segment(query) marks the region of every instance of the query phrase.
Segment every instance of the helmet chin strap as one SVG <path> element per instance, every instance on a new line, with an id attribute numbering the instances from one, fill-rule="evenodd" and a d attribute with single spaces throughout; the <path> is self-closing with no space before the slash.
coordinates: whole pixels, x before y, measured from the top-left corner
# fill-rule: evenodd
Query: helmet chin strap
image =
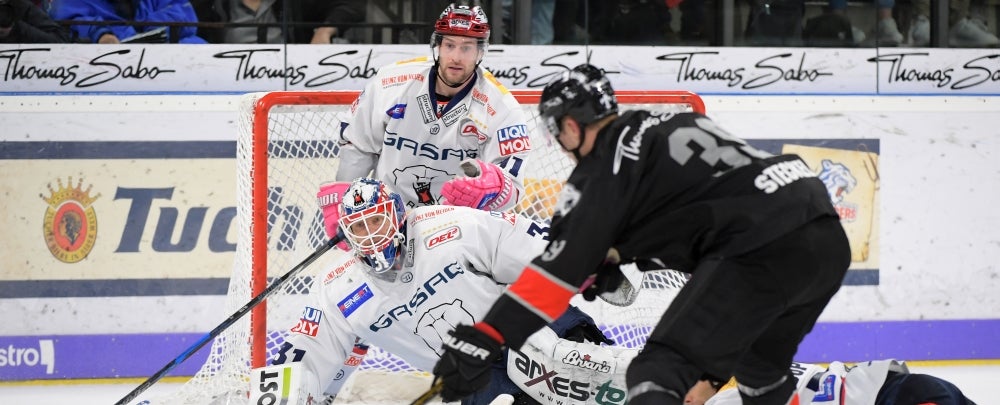
<path id="1" fill-rule="evenodd" d="M 567 148 L 559 139 L 558 135 L 555 137 L 557 142 L 561 147 L 564 150 L 571 153 L 578 163 L 582 157 L 580 153 L 580 149 L 584 142 L 585 132 L 583 132 L 583 128 L 580 128 L 580 132 L 578 132 L 580 140 L 579 144 L 576 148 L 572 149 Z"/>
<path id="2" fill-rule="evenodd" d="M 577 162 L 579 162 L 580 161 L 582 157 L 579 151 L 583 144 L 582 140 L 582 138 L 580 143 L 576 148 L 572 149 L 567 148 L 563 143 L 558 141 L 558 138 L 557 141 L 559 143 L 563 150 L 564 150 L 571 153 L 574 157 Z"/>

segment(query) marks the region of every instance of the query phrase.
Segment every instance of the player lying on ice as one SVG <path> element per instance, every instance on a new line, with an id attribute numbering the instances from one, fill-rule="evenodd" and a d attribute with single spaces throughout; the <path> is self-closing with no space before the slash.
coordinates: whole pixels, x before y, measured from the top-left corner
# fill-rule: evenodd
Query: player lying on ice
<path id="1" fill-rule="evenodd" d="M 834 361 L 827 367 L 805 363 L 793 363 L 791 370 L 796 379 L 796 392 L 790 404 L 889 405 L 975 405 L 952 383 L 931 375 L 910 373 L 905 362 L 890 359 L 864 362 L 850 365 Z M 727 384 L 717 395 L 714 387 L 704 381 L 695 385 L 685 399 L 685 404 L 698 405 L 743 405 L 737 389 L 730 389 L 736 384 Z"/>
<path id="2" fill-rule="evenodd" d="M 298 385 L 289 388 L 298 394 L 299 403 L 306 403 L 307 398 L 322 398 L 324 394 L 335 395 L 346 378 L 359 364 L 369 343 L 398 356 L 417 369 L 429 371 L 438 360 L 444 339 L 457 324 L 477 322 L 503 290 L 518 277 L 525 264 L 546 246 L 547 226 L 513 214 L 485 211 L 459 206 L 439 206 L 417 207 L 406 213 L 399 196 L 378 180 L 362 178 L 349 184 L 340 207 L 339 227 L 346 237 L 352 253 L 339 256 L 325 276 L 319 278 L 297 323 L 290 326 L 290 334 L 268 367 L 252 371 L 251 390 L 261 390 L 280 379 L 269 379 L 289 366 L 298 368 Z M 576 309 L 548 326 L 561 337 L 556 343 L 589 340 L 603 343 L 606 339 L 589 316 Z M 463 400 L 467 404 L 485 404 L 503 393 L 516 394 L 520 392 L 506 376 L 503 362 L 497 357 L 489 388 Z M 273 385 L 264 392 L 251 392 L 250 404 L 273 391 Z"/>

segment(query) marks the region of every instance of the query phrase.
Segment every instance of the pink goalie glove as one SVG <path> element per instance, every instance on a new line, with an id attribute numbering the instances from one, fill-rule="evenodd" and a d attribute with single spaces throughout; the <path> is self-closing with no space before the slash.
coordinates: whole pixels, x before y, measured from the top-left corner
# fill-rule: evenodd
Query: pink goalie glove
<path id="1" fill-rule="evenodd" d="M 441 191 L 445 204 L 459 206 L 466 206 L 484 210 L 494 211 L 505 205 L 514 195 L 517 191 L 514 187 L 512 180 L 504 175 L 500 166 L 474 159 L 467 159 L 460 163 L 465 175 L 449 180 L 443 184 Z"/>
<path id="2" fill-rule="evenodd" d="M 350 182 L 332 182 L 321 184 L 317 196 L 318 202 L 322 210 L 325 232 L 328 238 L 332 238 L 338 233 L 339 219 L 340 218 L 339 209 L 344 194 L 351 184 Z M 349 247 L 346 241 L 342 241 L 335 246 L 344 251 L 348 251 Z"/>

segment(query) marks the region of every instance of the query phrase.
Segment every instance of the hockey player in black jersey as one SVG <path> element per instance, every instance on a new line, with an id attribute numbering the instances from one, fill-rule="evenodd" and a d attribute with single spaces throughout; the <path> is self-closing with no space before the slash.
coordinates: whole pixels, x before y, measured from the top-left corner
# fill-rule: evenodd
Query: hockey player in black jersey
<path id="1" fill-rule="evenodd" d="M 560 195 L 546 250 L 527 266 L 517 281 L 498 299 L 481 323 L 457 326 L 433 372 L 443 383 L 442 398 L 449 400 L 462 397 L 482 388 L 468 381 L 488 368 L 482 353 L 502 346 L 519 348 L 528 336 L 564 312 L 571 297 L 581 291 L 587 298 L 620 287 L 625 277 L 605 259 L 614 256 L 643 268 L 671 268 L 693 275 L 667 310 L 626 373 L 629 404 L 681 404 L 686 392 L 699 380 L 724 381 L 735 375 L 744 404 L 786 404 L 796 387 L 788 369 L 799 345 L 839 287 L 850 262 L 850 246 L 824 185 L 797 155 L 773 156 L 753 148 L 699 114 L 640 111 L 619 112 L 613 89 L 601 69 L 583 64 L 554 79 L 544 88 L 538 109 L 543 125 L 578 162 Z"/>

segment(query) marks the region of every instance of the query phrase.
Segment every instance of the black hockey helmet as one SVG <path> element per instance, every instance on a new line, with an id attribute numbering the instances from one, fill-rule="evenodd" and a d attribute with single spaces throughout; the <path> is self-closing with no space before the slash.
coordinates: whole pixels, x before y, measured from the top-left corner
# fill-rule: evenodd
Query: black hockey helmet
<path id="1" fill-rule="evenodd" d="M 575 67 L 550 81 L 543 90 L 539 103 L 540 118 L 552 136 L 557 137 L 560 131 L 559 123 L 563 117 L 568 115 L 583 126 L 601 119 L 618 112 L 618 104 L 612 87 L 601 69 L 589 64 L 583 64 Z"/>

